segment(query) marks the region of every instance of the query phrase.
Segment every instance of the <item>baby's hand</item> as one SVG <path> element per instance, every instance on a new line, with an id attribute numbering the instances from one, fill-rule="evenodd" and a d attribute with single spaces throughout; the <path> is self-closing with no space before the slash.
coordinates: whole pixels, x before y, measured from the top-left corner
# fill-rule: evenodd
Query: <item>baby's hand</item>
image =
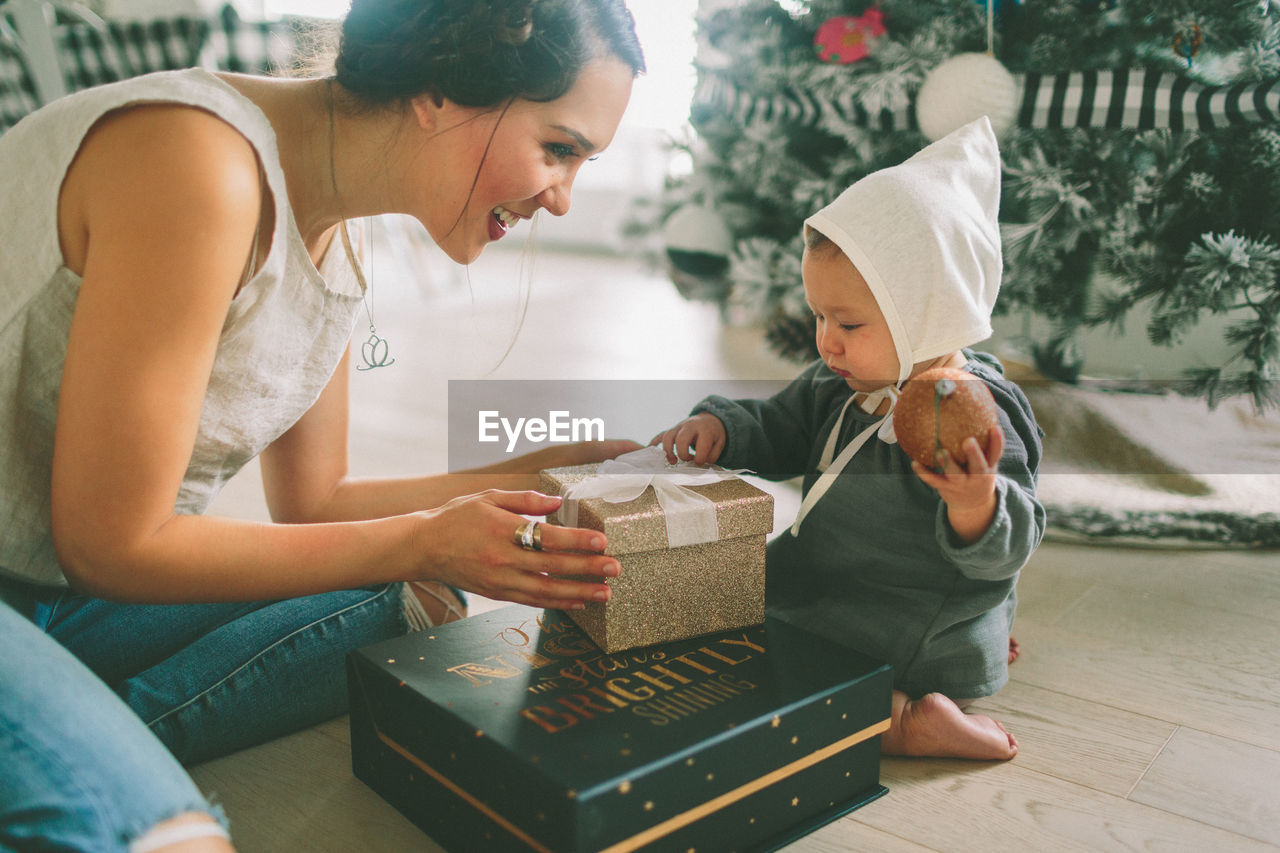
<path id="1" fill-rule="evenodd" d="M 996 505 L 996 480 L 999 462 L 1004 451 L 1004 435 L 999 426 L 992 426 L 989 431 L 985 455 L 976 439 L 971 437 L 964 442 L 966 458 L 963 467 L 944 450 L 938 453 L 938 465 L 941 471 L 930 470 L 913 461 L 912 470 L 928 485 L 936 489 L 947 506 L 948 520 L 958 536 L 967 543 L 976 542 L 986 531 L 994 517 Z"/>
<path id="2" fill-rule="evenodd" d="M 723 422 L 711 413 L 703 412 L 686 419 L 670 429 L 653 437 L 650 446 L 661 444 L 670 463 L 692 460 L 699 466 L 715 462 L 723 451 L 727 436 Z"/>

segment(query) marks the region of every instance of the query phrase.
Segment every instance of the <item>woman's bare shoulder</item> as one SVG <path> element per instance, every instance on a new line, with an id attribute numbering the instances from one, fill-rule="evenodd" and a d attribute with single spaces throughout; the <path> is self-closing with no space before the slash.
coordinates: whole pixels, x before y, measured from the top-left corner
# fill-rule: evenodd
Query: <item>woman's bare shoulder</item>
<path id="1" fill-rule="evenodd" d="M 130 224 L 166 222 L 172 227 L 200 222 L 202 227 L 216 233 L 221 225 L 256 221 L 261 203 L 258 157 L 251 143 L 233 125 L 205 110 L 184 105 L 163 103 L 132 106 L 108 113 L 91 129 L 67 173 L 59 200 L 59 229 L 68 265 L 75 269 L 75 262 L 87 249 L 91 231 L 110 232 Z"/>
<path id="2" fill-rule="evenodd" d="M 97 165 L 107 166 L 148 182 L 177 178 L 190 188 L 205 183 L 208 189 L 237 189 L 239 181 L 227 186 L 227 179 L 248 176 L 250 186 L 257 188 L 257 158 L 253 146 L 241 132 L 219 116 L 198 107 L 166 103 L 137 105 L 114 111 L 103 118 L 87 136 L 78 158 L 91 158 Z"/>

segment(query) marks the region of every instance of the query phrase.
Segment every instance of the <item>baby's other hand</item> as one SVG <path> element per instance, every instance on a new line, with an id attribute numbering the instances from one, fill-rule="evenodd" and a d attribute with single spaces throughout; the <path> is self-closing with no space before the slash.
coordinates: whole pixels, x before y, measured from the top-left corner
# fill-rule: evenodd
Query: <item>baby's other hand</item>
<path id="1" fill-rule="evenodd" d="M 686 419 L 667 431 L 660 433 L 651 440 L 650 446 L 661 444 L 670 463 L 692 460 L 695 464 L 704 465 L 715 462 L 724 450 L 727 436 L 723 422 L 711 413 L 703 412 Z"/>
<path id="2" fill-rule="evenodd" d="M 965 541 L 977 541 L 986 530 L 994 516 L 996 485 L 998 466 L 1004 450 L 1004 435 L 999 426 L 993 426 L 989 430 L 985 454 L 975 438 L 967 438 L 963 446 L 966 456 L 963 466 L 943 450 L 938 455 L 939 471 L 928 469 L 913 461 L 912 468 L 922 481 L 937 490 L 947 506 L 948 519 L 954 531 Z"/>

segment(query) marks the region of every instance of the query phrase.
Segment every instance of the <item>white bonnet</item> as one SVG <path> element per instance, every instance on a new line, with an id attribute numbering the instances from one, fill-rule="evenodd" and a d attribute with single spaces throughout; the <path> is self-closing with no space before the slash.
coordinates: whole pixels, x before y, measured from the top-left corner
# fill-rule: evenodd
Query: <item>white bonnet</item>
<path id="1" fill-rule="evenodd" d="M 998 216 L 1002 168 L 996 138 L 985 116 L 938 140 L 899 165 L 879 170 L 854 183 L 834 201 L 804 222 L 834 242 L 864 277 L 892 332 L 900 366 L 899 383 L 907 378 L 914 364 L 948 354 L 991 336 L 990 316 L 1003 272 Z"/>

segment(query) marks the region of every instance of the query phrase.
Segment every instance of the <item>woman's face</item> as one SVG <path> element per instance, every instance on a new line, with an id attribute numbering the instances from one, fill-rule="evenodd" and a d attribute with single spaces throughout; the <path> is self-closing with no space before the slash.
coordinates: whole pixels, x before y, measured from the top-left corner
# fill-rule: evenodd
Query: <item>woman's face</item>
<path id="1" fill-rule="evenodd" d="M 438 105 L 425 96 L 413 101 L 419 122 L 429 136 L 410 172 L 424 177 L 410 192 L 409 211 L 421 221 L 437 244 L 456 262 L 466 264 L 478 257 L 484 248 L 542 208 L 559 217 L 569 211 L 571 186 L 580 166 L 611 143 L 631 94 L 633 71 L 616 57 L 599 57 L 585 65 L 572 89 L 558 99 L 547 102 L 516 100 L 507 110 L 465 107 L 446 101 Z"/>

